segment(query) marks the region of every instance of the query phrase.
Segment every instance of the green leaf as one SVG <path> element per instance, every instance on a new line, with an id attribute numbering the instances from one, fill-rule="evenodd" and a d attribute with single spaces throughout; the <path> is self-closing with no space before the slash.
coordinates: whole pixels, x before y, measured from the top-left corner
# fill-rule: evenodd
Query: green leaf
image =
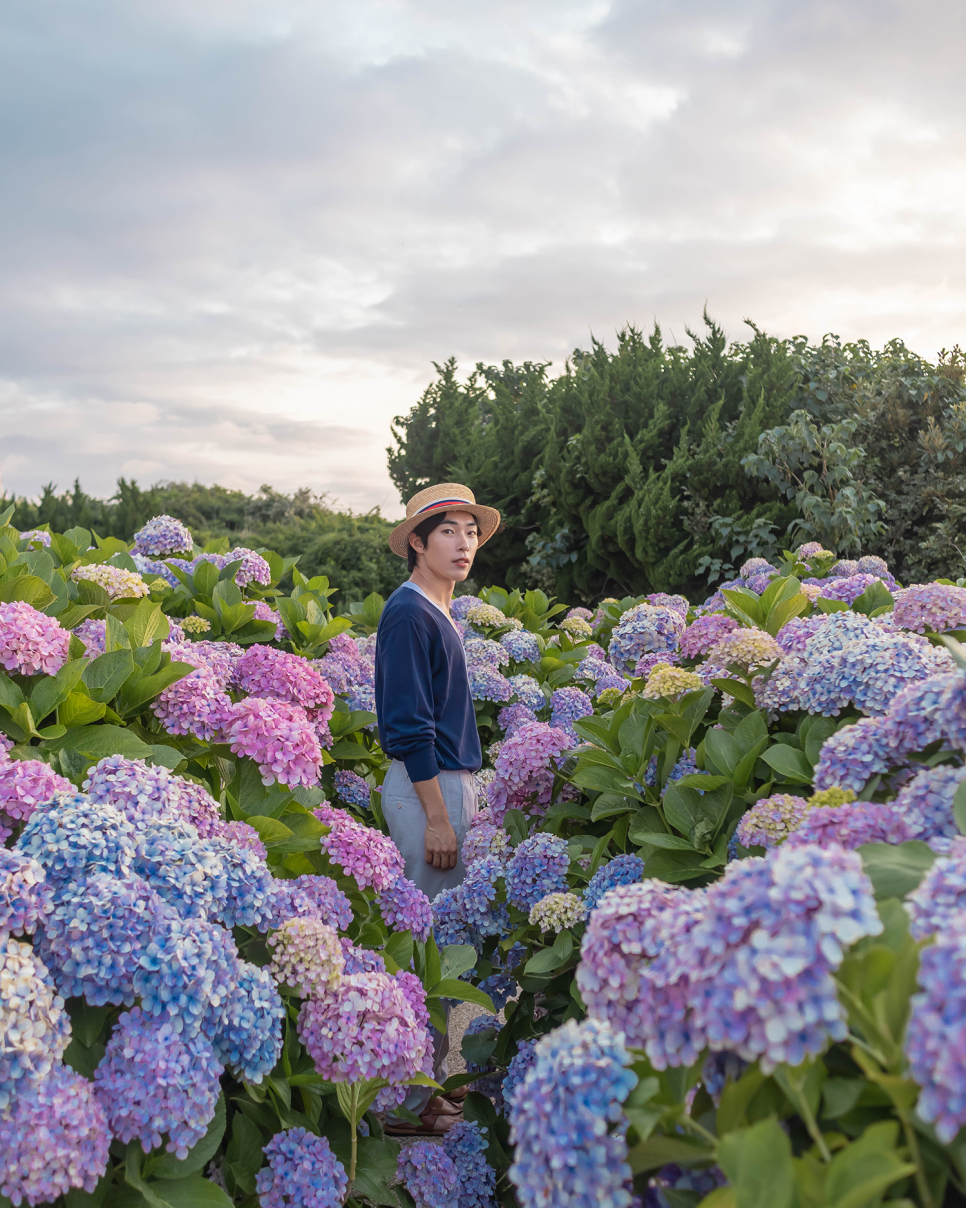
<path id="1" fill-rule="evenodd" d="M 0 705 L 11 711 L 18 709 L 24 702 L 23 691 L 0 669 Z"/>
<path id="2" fill-rule="evenodd" d="M 686 839 L 674 834 L 650 832 L 641 841 L 660 848 L 685 851 L 695 851 L 693 845 Z"/>
<path id="3" fill-rule="evenodd" d="M 186 1158 L 178 1159 L 174 1154 L 166 1154 L 151 1166 L 151 1173 L 153 1177 L 161 1179 L 181 1179 L 202 1170 L 207 1163 L 217 1152 L 226 1128 L 226 1109 L 223 1093 L 218 1099 L 214 1115 L 204 1135 L 190 1150 Z"/>
<path id="4" fill-rule="evenodd" d="M 32 714 L 38 723 L 68 697 L 80 679 L 86 666 L 86 660 L 82 658 L 67 663 L 53 676 L 45 676 L 35 685 L 28 698 Z"/>
<path id="5" fill-rule="evenodd" d="M 750 686 L 742 681 L 731 678 L 718 678 L 711 681 L 712 685 L 721 691 L 753 709 L 756 705 L 754 693 Z"/>
<path id="6" fill-rule="evenodd" d="M 718 1153 L 719 1163 L 735 1190 L 737 1208 L 792 1208 L 795 1194 L 795 1184 L 790 1143 L 788 1137 L 774 1118 L 768 1118 L 749 1128 L 729 1133 L 719 1142 Z"/>
<path id="7" fill-rule="evenodd" d="M 826 614 L 829 614 L 840 611 L 849 611 L 849 605 L 842 601 L 831 599 L 827 599 L 819 597 L 814 602 L 815 607 L 820 611 Z"/>
<path id="8" fill-rule="evenodd" d="M 799 615 L 807 609 L 809 601 L 806 595 L 799 593 L 782 600 L 771 609 L 766 619 L 764 627 L 766 631 L 774 637 L 779 631 L 791 618 Z"/>
<path id="9" fill-rule="evenodd" d="M 272 848 L 281 843 L 285 843 L 293 838 L 293 831 L 283 823 L 275 818 L 263 815 L 251 814 L 244 820 L 257 831 L 268 848 Z"/>
<path id="10" fill-rule="evenodd" d="M 472 945 L 447 945 L 440 951 L 440 978 L 445 979 L 458 978 L 461 974 L 474 968 L 477 962 L 477 954 Z"/>
<path id="11" fill-rule="evenodd" d="M 409 970 L 413 960 L 414 950 L 414 943 L 412 931 L 390 933 L 385 945 L 385 953 L 400 969 Z M 476 957 L 475 950 L 473 950 L 475 963 Z"/>
<path id="12" fill-rule="evenodd" d="M 334 743 L 329 752 L 333 759 L 354 762 L 366 759 L 370 756 L 365 746 L 359 743 L 346 739 Z"/>
<path id="13" fill-rule="evenodd" d="M 129 689 L 125 688 L 118 697 L 118 707 L 120 712 L 126 715 L 134 713 L 174 683 L 190 675 L 195 669 L 192 665 L 178 661 L 172 661 L 154 674 L 143 677 Z"/>
<path id="14" fill-rule="evenodd" d="M 915 1172 L 915 1165 L 903 1162 L 895 1151 L 899 1126 L 898 1121 L 886 1120 L 869 1126 L 857 1140 L 836 1154 L 829 1166 L 825 1183 L 825 1197 L 830 1208 L 865 1208 L 878 1202 L 883 1192 L 895 1182 Z"/>
<path id="15" fill-rule="evenodd" d="M 167 744 L 157 743 L 150 745 L 152 763 L 174 770 L 187 758 L 177 748 Z"/>
<path id="16" fill-rule="evenodd" d="M 854 600 L 851 607 L 853 612 L 870 615 L 877 610 L 883 609 L 887 610 L 894 606 L 895 599 L 881 580 L 877 580 L 869 585 L 861 595 Z"/>
<path id="17" fill-rule="evenodd" d="M 749 619 L 755 627 L 763 627 L 764 617 L 760 599 L 748 590 L 740 589 L 722 589 L 722 595 L 734 609 Z"/>
<path id="18" fill-rule="evenodd" d="M 783 744 L 776 744 L 762 752 L 761 759 L 781 775 L 784 779 L 797 784 L 811 784 L 813 779 L 813 769 L 803 752 Z"/>
<path id="19" fill-rule="evenodd" d="M 732 774 L 742 758 L 742 750 L 736 739 L 726 731 L 710 729 L 705 736 L 704 743 L 706 753 L 717 770 Z"/>
<path id="20" fill-rule="evenodd" d="M 962 780 L 958 786 L 953 798 L 953 814 L 958 828 L 961 834 L 966 834 L 966 780 Z"/>
<path id="21" fill-rule="evenodd" d="M 157 639 L 164 639 L 169 635 L 170 627 L 159 603 L 155 603 L 143 598 L 138 604 L 132 616 L 123 624 L 134 648 L 149 646 Z"/>
<path id="22" fill-rule="evenodd" d="M 88 725 L 69 730 L 65 736 L 48 742 L 47 749 L 75 751 L 94 761 L 115 754 L 134 759 L 149 759 L 153 750 L 131 731 L 115 725 Z"/>
<path id="23" fill-rule="evenodd" d="M 232 1201 L 221 1188 L 209 1180 L 198 1176 L 172 1180 L 158 1180 L 149 1186 L 172 1208 L 233 1208 Z"/>
<path id="24" fill-rule="evenodd" d="M 45 581 L 37 576 L 26 574 L 4 581 L 0 581 L 0 602 L 9 603 L 17 601 L 23 601 L 43 612 L 55 597 L 54 593 Z"/>
<path id="25" fill-rule="evenodd" d="M 424 982 L 429 992 L 436 992 L 432 988 L 441 980 L 441 958 L 434 938 L 431 933 L 424 946 L 425 971 Z"/>
<path id="26" fill-rule="evenodd" d="M 496 1010 L 489 996 L 477 988 L 456 979 L 448 978 L 437 982 L 432 988 L 433 997 L 450 998 L 460 1001 L 471 1002 L 495 1014 Z"/>
<path id="27" fill-rule="evenodd" d="M 233 1117 L 231 1136 L 225 1157 L 237 1184 L 246 1194 L 253 1195 L 255 1191 L 255 1177 L 263 1162 L 262 1135 L 256 1125 L 242 1112 L 238 1111 Z"/>
<path id="28" fill-rule="evenodd" d="M 100 655 L 91 661 L 84 670 L 82 678 L 92 699 L 106 704 L 115 696 L 134 669 L 133 655 L 129 649 L 120 649 Z"/>
<path id="29" fill-rule="evenodd" d="M 634 1174 L 638 1174 L 670 1164 L 689 1166 L 697 1163 L 706 1164 L 712 1153 L 707 1147 L 686 1139 L 673 1136 L 659 1134 L 651 1136 L 631 1149 L 628 1154 L 628 1161 Z"/>
<path id="30" fill-rule="evenodd" d="M 903 898 L 918 886 L 936 858 L 936 854 L 923 841 L 911 840 L 901 844 L 865 844 L 858 848 L 864 870 L 872 882 L 876 899 Z"/>
<path id="31" fill-rule="evenodd" d="M 58 707 L 58 716 L 61 724 L 67 728 L 83 726 L 98 721 L 103 717 L 107 707 L 105 704 L 93 701 L 87 694 L 79 692 L 72 692 Z"/>

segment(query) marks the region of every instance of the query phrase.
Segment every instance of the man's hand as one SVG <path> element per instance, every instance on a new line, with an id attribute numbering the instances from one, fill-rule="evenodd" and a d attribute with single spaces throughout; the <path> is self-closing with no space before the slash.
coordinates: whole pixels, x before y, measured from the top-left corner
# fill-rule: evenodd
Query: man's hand
<path id="1" fill-rule="evenodd" d="M 447 816 L 446 817 L 431 823 L 427 820 L 425 835 L 425 861 L 436 869 L 447 870 L 456 867 L 458 852 L 458 847 L 456 834 Z"/>
<path id="2" fill-rule="evenodd" d="M 426 816 L 425 845 L 425 862 L 437 869 L 445 871 L 456 867 L 458 856 L 457 838 L 449 818 L 437 776 L 430 780 L 414 782 L 414 787 Z"/>

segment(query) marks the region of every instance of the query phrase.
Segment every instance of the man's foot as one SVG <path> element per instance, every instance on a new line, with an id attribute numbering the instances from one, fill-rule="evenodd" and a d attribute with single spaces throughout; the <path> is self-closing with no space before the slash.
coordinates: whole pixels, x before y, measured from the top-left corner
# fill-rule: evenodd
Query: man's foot
<path id="1" fill-rule="evenodd" d="M 470 1089 L 470 1085 L 467 1084 L 448 1091 L 444 1091 L 442 1097 L 449 1102 L 453 1104 L 461 1104 L 465 1099 Z"/>
<path id="2" fill-rule="evenodd" d="M 419 1127 L 406 1121 L 395 1121 L 388 1116 L 385 1123 L 385 1134 L 396 1136 L 442 1136 L 454 1125 L 463 1120 L 463 1110 L 440 1096 L 434 1096 L 429 1101 L 419 1117 L 420 1123 Z"/>

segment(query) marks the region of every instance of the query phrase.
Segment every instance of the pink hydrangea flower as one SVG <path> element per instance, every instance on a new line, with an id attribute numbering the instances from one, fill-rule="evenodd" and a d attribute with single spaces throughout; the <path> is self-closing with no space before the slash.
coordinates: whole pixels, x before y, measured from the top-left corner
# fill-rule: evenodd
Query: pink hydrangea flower
<path id="1" fill-rule="evenodd" d="M 523 726 L 505 740 L 496 759 L 496 776 L 487 794 L 493 822 L 500 825 L 508 808 L 517 808 L 535 812 L 535 807 L 544 807 L 550 802 L 554 775 L 554 764 L 563 752 L 573 746 L 573 739 L 565 731 L 540 722 L 534 722 Z"/>
<path id="2" fill-rule="evenodd" d="M 231 717 L 232 702 L 217 678 L 203 667 L 166 688 L 152 703 L 152 710 L 169 734 L 180 735 L 191 734 L 204 742 L 220 737 Z"/>
<path id="3" fill-rule="evenodd" d="M 316 719 L 324 723 L 331 717 L 334 707 L 334 696 L 331 688 L 317 668 L 309 661 L 291 653 L 260 644 L 250 646 L 235 665 L 234 681 L 237 686 L 250 695 L 287 702 L 315 712 Z"/>
<path id="4" fill-rule="evenodd" d="M 345 873 L 353 877 L 361 889 L 372 888 L 378 893 L 383 893 L 393 885 L 404 871 L 403 857 L 392 840 L 381 832 L 357 822 L 347 812 L 326 806 L 315 809 L 315 815 L 332 828 L 321 840 L 321 847 L 328 855 L 330 861 L 341 866 Z"/>
<path id="5" fill-rule="evenodd" d="M 431 1043 L 427 1029 L 420 1021 L 400 982 L 385 973 L 372 972 L 345 976 L 337 989 L 304 1003 L 299 1016 L 299 1034 L 321 1075 L 332 1082 L 354 1082 L 382 1077 L 392 1084 L 401 1084 L 421 1071 L 430 1051 Z"/>
<path id="6" fill-rule="evenodd" d="M 318 738 L 304 709 L 284 701 L 250 697 L 231 706 L 225 730 L 227 739 L 234 754 L 250 757 L 259 765 L 263 783 L 267 785 L 276 781 L 282 784 L 311 786 L 317 783 L 322 765 L 322 752 Z"/>
<path id="7" fill-rule="evenodd" d="M 60 626 L 55 618 L 47 616 L 24 601 L 16 601 L 8 603 L 0 603 L 0 666 L 7 670 L 24 675 L 54 675 L 67 662 L 71 633 Z"/>
<path id="8" fill-rule="evenodd" d="M 58 774 L 47 764 L 38 760 L 15 760 L 3 759 L 0 763 L 0 813 L 15 821 L 27 821 L 37 807 L 51 800 L 57 791 L 74 792 L 74 785 Z"/>

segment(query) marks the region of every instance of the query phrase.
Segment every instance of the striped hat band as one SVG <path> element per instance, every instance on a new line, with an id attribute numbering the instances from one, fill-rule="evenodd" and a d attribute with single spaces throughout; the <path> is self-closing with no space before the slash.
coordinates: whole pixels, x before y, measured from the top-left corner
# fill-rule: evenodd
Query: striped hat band
<path id="1" fill-rule="evenodd" d="M 448 499 L 435 501 L 417 510 L 416 515 L 420 515 L 424 513 L 450 507 L 461 504 L 469 506 L 475 506 L 475 501 L 459 498 Z"/>

